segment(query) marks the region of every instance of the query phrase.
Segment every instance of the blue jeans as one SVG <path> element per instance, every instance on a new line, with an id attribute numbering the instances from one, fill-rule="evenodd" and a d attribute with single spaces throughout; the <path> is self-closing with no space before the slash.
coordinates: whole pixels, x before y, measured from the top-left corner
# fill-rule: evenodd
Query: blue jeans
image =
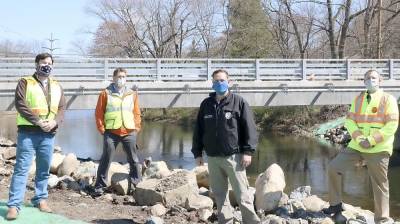
<path id="1" fill-rule="evenodd" d="M 41 200 L 49 198 L 47 189 L 50 167 L 53 153 L 54 137 L 55 135 L 50 133 L 40 132 L 18 131 L 17 144 L 16 160 L 9 193 L 9 200 L 7 204 L 8 207 L 16 207 L 19 211 L 24 199 L 28 175 L 35 153 L 36 155 L 36 165 L 35 188 L 35 195 L 31 200 L 32 204 L 36 206 Z"/>

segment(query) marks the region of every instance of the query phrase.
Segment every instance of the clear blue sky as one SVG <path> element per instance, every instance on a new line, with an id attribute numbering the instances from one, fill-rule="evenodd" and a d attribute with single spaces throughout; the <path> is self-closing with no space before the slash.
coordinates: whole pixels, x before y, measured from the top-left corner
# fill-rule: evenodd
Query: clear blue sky
<path id="1" fill-rule="evenodd" d="M 0 12 L 0 41 L 8 39 L 14 42 L 22 41 L 23 42 L 42 42 L 45 44 L 50 44 L 46 39 L 50 38 L 50 34 L 53 33 L 53 37 L 60 40 L 55 42 L 55 47 L 60 48 L 54 52 L 65 54 L 72 53 L 72 46 L 71 42 L 78 40 L 84 44 L 88 44 L 92 38 L 90 34 L 85 33 L 84 30 L 95 31 L 100 21 L 92 15 L 88 15 L 85 11 L 85 7 L 95 1 L 85 0 L 13 0 L 7 1 L 1 1 Z"/>

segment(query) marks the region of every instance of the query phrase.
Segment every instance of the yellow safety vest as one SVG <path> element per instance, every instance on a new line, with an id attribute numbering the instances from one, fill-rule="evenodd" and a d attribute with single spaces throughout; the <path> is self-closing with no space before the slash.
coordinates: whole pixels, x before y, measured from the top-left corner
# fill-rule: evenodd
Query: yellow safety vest
<path id="1" fill-rule="evenodd" d="M 129 90 L 120 97 L 117 93 L 113 93 L 110 90 L 106 89 L 107 95 L 107 101 L 106 110 L 104 115 L 105 125 L 105 129 L 118 129 L 122 127 L 122 126 L 128 129 L 135 129 L 134 116 L 133 110 L 134 108 L 134 103 L 135 95 L 133 91 Z"/>
<path id="2" fill-rule="evenodd" d="M 374 93 L 370 94 L 371 98 L 369 104 L 367 101 L 367 93 L 363 92 L 355 98 L 352 104 L 345 123 L 345 126 L 351 135 L 352 139 L 347 147 L 365 153 L 376 153 L 385 151 L 392 155 L 393 148 L 394 136 L 398 126 L 399 114 L 397 102 L 393 96 L 382 91 L 383 90 L 379 90 Z M 367 149 L 363 148 L 359 144 L 365 137 L 373 147 Z"/>
<path id="3" fill-rule="evenodd" d="M 42 119 L 54 120 L 57 113 L 59 104 L 61 97 L 61 88 L 57 81 L 53 80 L 54 79 L 49 78 L 48 85 L 50 85 L 49 96 L 50 106 L 48 103 L 45 95 L 42 88 L 37 80 L 32 76 L 22 78 L 25 79 L 27 84 L 26 87 L 26 94 L 25 101 L 27 105 L 33 113 Z M 17 125 L 29 125 L 33 126 L 34 125 L 18 113 L 17 116 Z"/>

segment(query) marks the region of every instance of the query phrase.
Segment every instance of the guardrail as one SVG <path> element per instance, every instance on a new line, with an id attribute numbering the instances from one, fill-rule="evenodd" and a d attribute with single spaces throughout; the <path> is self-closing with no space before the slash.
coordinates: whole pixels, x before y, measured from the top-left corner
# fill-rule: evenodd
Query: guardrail
<path id="1" fill-rule="evenodd" d="M 122 67 L 128 69 L 128 81 L 203 81 L 211 79 L 212 72 L 217 69 L 224 69 L 228 71 L 232 80 L 243 81 L 250 81 L 254 80 L 267 81 L 299 81 L 304 80 L 315 81 L 320 81 L 361 80 L 365 72 L 370 69 L 375 69 L 380 72 L 384 79 L 396 80 L 400 80 L 400 59 L 345 59 L 341 60 L 337 59 L 221 59 L 170 59 L 166 58 L 158 59 L 154 59 L 142 58 L 138 59 L 126 58 L 55 58 L 54 69 L 54 76 L 60 81 L 65 82 L 80 81 L 93 82 L 111 80 L 113 70 L 118 67 Z M 0 82 L 15 82 L 21 77 L 34 73 L 34 58 L 0 58 Z"/>

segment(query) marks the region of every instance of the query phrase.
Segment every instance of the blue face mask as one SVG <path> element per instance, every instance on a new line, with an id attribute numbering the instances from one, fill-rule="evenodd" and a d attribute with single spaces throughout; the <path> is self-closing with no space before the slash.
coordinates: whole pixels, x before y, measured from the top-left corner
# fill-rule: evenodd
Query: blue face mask
<path id="1" fill-rule="evenodd" d="M 52 66 L 50 65 L 38 65 L 37 70 L 36 68 L 38 75 L 47 77 L 51 74 L 52 68 Z"/>
<path id="2" fill-rule="evenodd" d="M 228 83 L 225 79 L 224 81 L 213 81 L 213 85 L 212 87 L 215 92 L 219 95 L 224 95 L 228 89 Z"/>

